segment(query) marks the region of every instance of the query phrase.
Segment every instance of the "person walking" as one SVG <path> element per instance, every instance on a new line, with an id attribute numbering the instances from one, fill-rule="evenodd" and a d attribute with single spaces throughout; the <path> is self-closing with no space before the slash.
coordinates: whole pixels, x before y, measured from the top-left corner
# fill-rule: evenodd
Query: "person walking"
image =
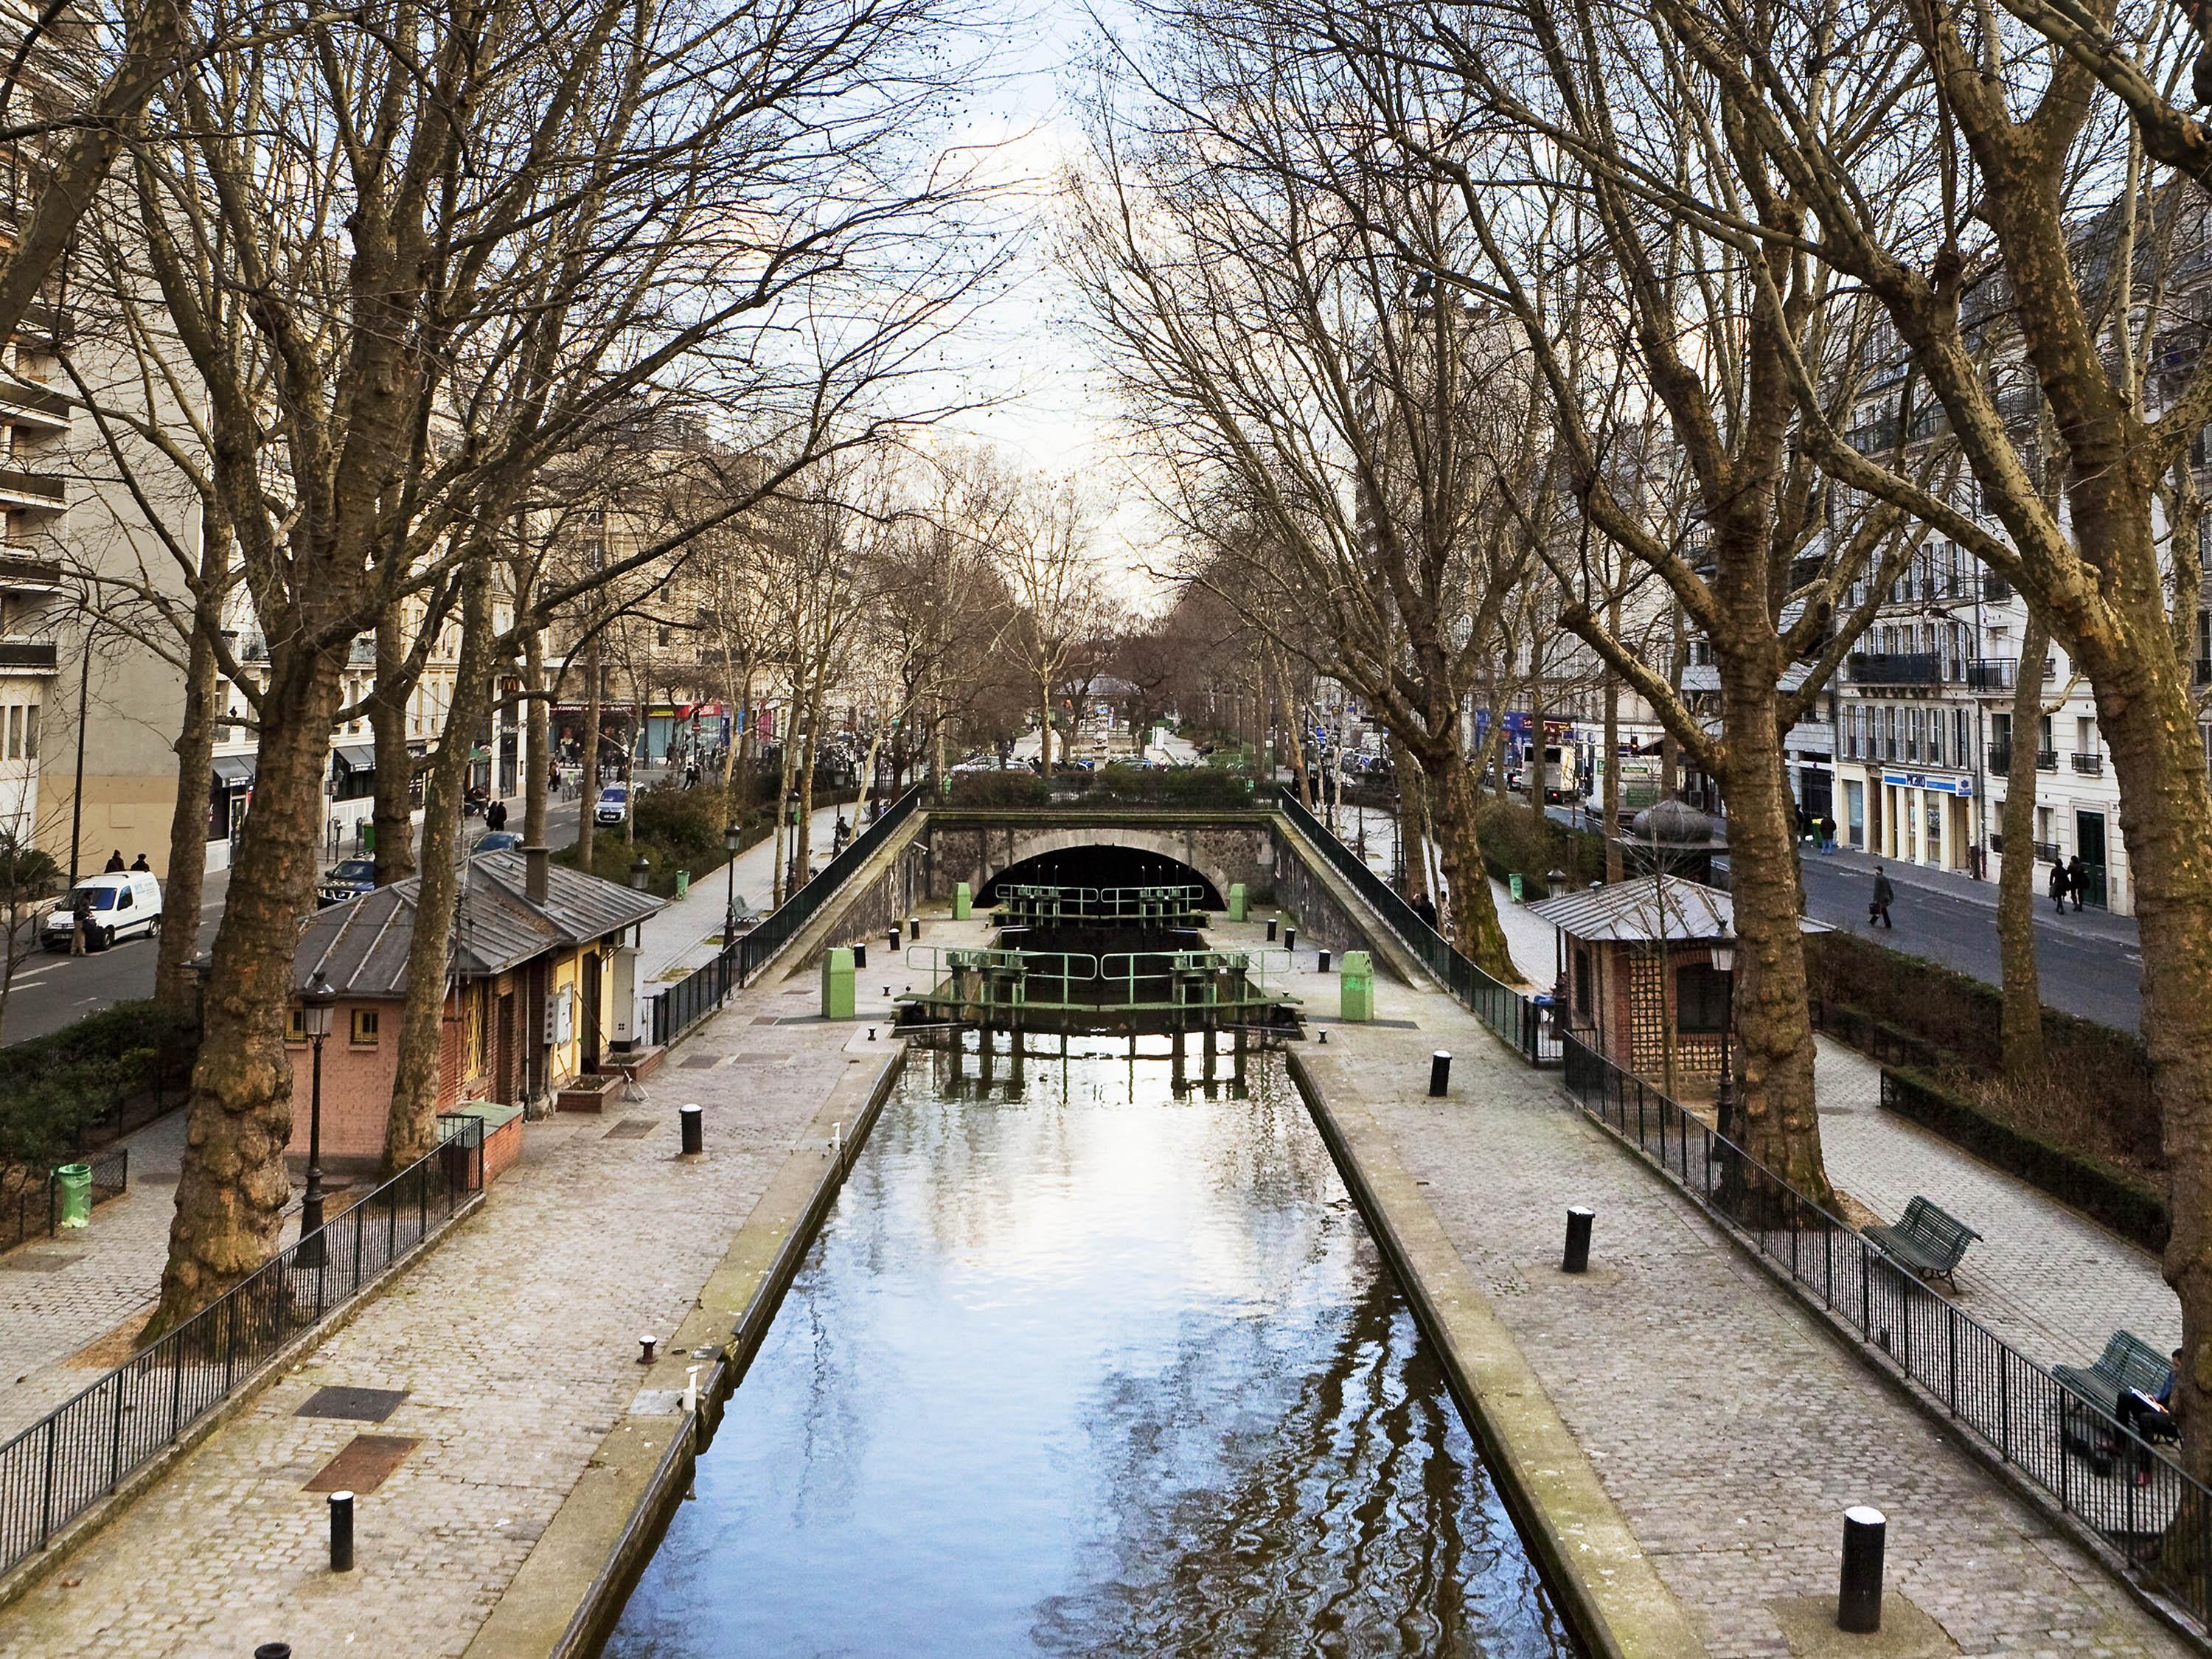
<path id="1" fill-rule="evenodd" d="M 113 850 L 104 868 L 103 873 L 124 872 L 126 867 L 125 860 L 119 848 Z"/>
<path id="2" fill-rule="evenodd" d="M 486 811 L 485 818 L 487 830 L 492 831 L 503 830 L 508 817 L 507 808 L 502 799 L 495 799 L 489 804 Z"/>
<path id="3" fill-rule="evenodd" d="M 2073 909 L 2078 914 L 2082 908 L 2087 884 L 2087 870 L 2078 853 L 2069 860 L 2067 867 L 2069 885 L 2073 899 Z"/>
<path id="4" fill-rule="evenodd" d="M 1836 848 L 1836 835 L 1838 825 L 1831 814 L 1824 814 L 1820 821 L 1820 850 L 1823 854 L 1832 854 Z"/>
<path id="5" fill-rule="evenodd" d="M 150 866 L 147 855 L 143 851 L 137 854 L 129 868 L 133 872 L 150 872 Z"/>
<path id="6" fill-rule="evenodd" d="M 2065 910 L 2065 901 L 2070 884 L 2069 876 L 2066 866 L 2062 863 L 2054 860 L 2048 881 L 2048 890 L 2057 912 L 2063 915 Z"/>
<path id="7" fill-rule="evenodd" d="M 1433 931 L 1437 928 L 1438 915 L 1436 906 L 1425 890 L 1415 894 L 1411 904 L 1413 912 L 1424 924 Z"/>
<path id="8" fill-rule="evenodd" d="M 1869 904 L 1869 927 L 1878 925 L 1893 931 L 1893 924 L 1890 916 L 1890 908 L 1895 899 L 1894 890 L 1881 866 L 1878 864 Z"/>

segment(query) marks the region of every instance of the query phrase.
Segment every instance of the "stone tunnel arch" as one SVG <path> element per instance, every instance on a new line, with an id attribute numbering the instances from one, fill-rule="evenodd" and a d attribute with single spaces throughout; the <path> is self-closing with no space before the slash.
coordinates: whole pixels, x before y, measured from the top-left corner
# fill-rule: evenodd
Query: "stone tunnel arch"
<path id="1" fill-rule="evenodd" d="M 989 878 L 977 894 L 978 900 L 988 904 L 995 901 L 1002 886 L 1007 884 L 1070 886 L 1103 889 L 1136 886 L 1195 885 L 1202 888 L 1201 908 L 1215 910 L 1226 908 L 1225 889 L 1200 869 L 1176 855 L 1123 843 L 1092 842 L 1035 853 L 1012 863 Z"/>
<path id="2" fill-rule="evenodd" d="M 1262 902 L 1273 890 L 1274 849 L 1272 835 L 1266 826 L 1193 823 L 1015 825 L 957 822 L 948 817 L 930 825 L 933 894 L 949 898 L 954 884 L 965 881 L 980 902 L 1019 866 L 1032 880 L 1092 886 L 1132 884 L 1121 879 L 1103 881 L 1079 873 L 1087 858 L 1127 870 L 1136 859 L 1188 869 L 1191 875 L 1159 878 L 1204 884 L 1209 908 L 1223 908 L 1231 885 L 1242 884 L 1253 902 Z"/>

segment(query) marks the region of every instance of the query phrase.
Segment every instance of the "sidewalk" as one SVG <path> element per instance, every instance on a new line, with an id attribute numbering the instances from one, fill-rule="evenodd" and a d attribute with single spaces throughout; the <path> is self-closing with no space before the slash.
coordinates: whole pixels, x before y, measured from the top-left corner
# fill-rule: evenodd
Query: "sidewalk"
<path id="1" fill-rule="evenodd" d="M 1998 900 L 1997 884 L 1993 880 L 1976 880 L 1960 872 L 1936 870 L 1901 860 L 1880 858 L 1840 846 L 1831 854 L 1807 851 L 1802 860 L 1810 872 L 1822 867 L 1862 878 L 1869 890 L 1878 864 L 1897 888 L 1940 895 L 1977 906 L 1995 915 Z M 2087 908 L 2077 913 L 2069 908 L 2063 925 L 2069 933 L 2097 934 L 2133 946 L 2137 941 L 2136 924 L 2132 917 L 2114 915 L 2106 911 Z M 2033 911 L 2039 927 L 2057 926 L 2039 867 Z"/>
<path id="2" fill-rule="evenodd" d="M 720 947 L 731 878 L 726 866 L 715 869 L 693 883 L 685 898 L 671 902 L 642 925 L 640 958 L 641 986 L 680 979 L 713 957 Z M 741 914 L 748 904 L 759 912 L 771 908 L 775 841 L 773 834 L 736 855 L 734 884 Z M 811 841 L 817 870 L 828 860 L 838 813 L 852 814 L 855 808 L 850 804 L 818 808 L 812 816 Z"/>

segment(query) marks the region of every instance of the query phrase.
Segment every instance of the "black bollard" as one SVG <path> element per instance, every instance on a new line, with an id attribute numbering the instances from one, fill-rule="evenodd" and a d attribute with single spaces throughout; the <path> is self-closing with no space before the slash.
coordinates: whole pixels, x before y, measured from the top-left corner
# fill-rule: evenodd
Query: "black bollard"
<path id="1" fill-rule="evenodd" d="M 1266 940 L 1270 943 L 1275 942 L 1278 935 L 1278 919 L 1271 917 L 1267 921 Z"/>
<path id="2" fill-rule="evenodd" d="M 1285 949 L 1289 951 L 1295 951 L 1297 939 L 1297 930 L 1295 927 L 1286 927 L 1284 931 L 1283 942 Z"/>
<path id="3" fill-rule="evenodd" d="M 1595 1212 L 1588 1207 L 1574 1206 L 1568 1209 L 1565 1249 L 1562 1266 L 1564 1273 L 1580 1273 L 1587 1272 Z"/>
<path id="4" fill-rule="evenodd" d="M 703 1153 L 703 1109 L 699 1104 L 685 1104 L 679 1108 L 682 1152 L 685 1155 L 699 1155 Z"/>
<path id="5" fill-rule="evenodd" d="M 272 1642 L 258 1645 L 254 1650 L 253 1659 L 292 1659 L 292 1648 L 288 1643 Z"/>
<path id="6" fill-rule="evenodd" d="M 1838 1629 L 1853 1633 L 1872 1633 L 1880 1631 L 1886 1519 L 1881 1511 L 1863 1504 L 1845 1510 L 1840 1588 L 1837 1620 Z"/>
<path id="7" fill-rule="evenodd" d="M 918 916 L 908 918 L 909 936 L 911 939 L 918 940 L 921 935 L 921 924 Z"/>
<path id="8" fill-rule="evenodd" d="M 355 1494 L 349 1490 L 330 1493 L 328 1503 L 330 1526 L 330 1565 L 333 1573 L 351 1571 L 355 1565 Z"/>
<path id="9" fill-rule="evenodd" d="M 901 930 L 895 921 L 887 927 L 887 945 L 890 952 L 895 957 L 899 945 Z"/>
<path id="10" fill-rule="evenodd" d="M 1438 1050 L 1432 1053 L 1431 1074 L 1428 1093 L 1432 1097 L 1443 1097 L 1448 1091 L 1451 1056 L 1449 1051 Z"/>
<path id="11" fill-rule="evenodd" d="M 640 1353 L 637 1363 L 643 1366 L 649 1366 L 655 1363 L 655 1352 L 658 1338 L 651 1335 L 643 1335 L 639 1338 Z"/>
<path id="12" fill-rule="evenodd" d="M 1327 975 L 1330 970 L 1332 952 L 1325 948 L 1318 951 L 1318 971 Z"/>
<path id="13" fill-rule="evenodd" d="M 854 964 L 856 970 L 865 969 L 866 965 L 866 946 L 865 941 L 857 941 L 853 945 Z"/>

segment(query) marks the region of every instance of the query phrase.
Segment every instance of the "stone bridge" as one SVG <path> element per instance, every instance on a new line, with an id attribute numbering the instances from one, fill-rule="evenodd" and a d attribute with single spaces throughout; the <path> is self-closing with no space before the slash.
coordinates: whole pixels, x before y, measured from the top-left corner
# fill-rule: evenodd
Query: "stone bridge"
<path id="1" fill-rule="evenodd" d="M 1000 880 L 1099 887 L 1173 883 L 1204 884 L 1209 908 L 1224 906 L 1231 886 L 1242 884 L 1252 902 L 1267 902 L 1273 895 L 1279 853 L 1273 815 L 1262 811 L 1194 811 L 1060 809 L 962 809 L 933 808 L 922 834 L 928 849 L 928 891 L 935 898 L 949 899 L 957 883 L 966 882 L 979 902 L 988 899 Z"/>

